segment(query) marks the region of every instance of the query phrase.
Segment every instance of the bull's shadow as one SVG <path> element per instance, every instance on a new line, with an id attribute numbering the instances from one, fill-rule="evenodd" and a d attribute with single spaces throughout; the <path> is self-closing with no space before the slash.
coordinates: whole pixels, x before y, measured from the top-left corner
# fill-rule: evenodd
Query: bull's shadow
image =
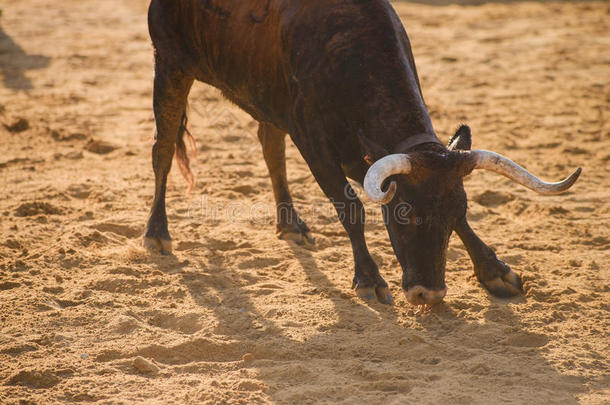
<path id="1" fill-rule="evenodd" d="M 223 264 L 222 254 L 208 256 L 205 260 L 189 260 L 191 271 L 185 272 L 182 281 L 195 303 L 207 311 L 213 312 L 218 323 L 214 333 L 236 343 L 244 352 L 254 353 L 254 361 L 241 367 L 256 369 L 260 380 L 268 386 L 271 400 L 281 402 L 299 402 L 304 399 L 291 392 L 291 386 L 308 393 L 309 400 L 315 400 L 316 394 L 330 402 L 354 402 L 354 394 L 366 396 L 358 399 L 363 402 L 428 403 L 430 392 L 438 393 L 450 403 L 488 403 L 498 402 L 499 398 L 508 398 L 526 403 L 538 398 L 538 392 L 544 392 L 551 403 L 578 404 L 574 396 L 584 390 L 581 379 L 562 376 L 545 359 L 541 351 L 545 338 L 527 332 L 527 325 L 507 302 L 490 297 L 489 307 L 485 309 L 485 322 L 481 323 L 460 313 L 459 305 L 474 305 L 467 296 L 426 313 L 417 313 L 398 304 L 392 307 L 375 304 L 369 305 L 346 297 L 346 291 L 337 287 L 319 267 L 314 255 L 308 250 L 290 243 L 285 251 L 290 262 L 298 261 L 307 281 L 301 293 L 316 295 L 330 304 L 337 320 L 302 340 L 292 337 L 289 330 L 296 325 L 277 324 L 272 313 L 261 314 L 251 298 L 260 293 L 254 288 L 239 282 L 239 270 Z M 493 398 L 483 397 L 476 388 L 478 384 L 494 386 Z M 517 398 L 512 394 L 513 386 L 523 386 L 527 389 L 518 391 L 526 397 Z M 167 262 L 164 258 L 161 270 L 168 271 Z M 507 323 L 513 329 L 505 331 Z M 237 356 L 226 361 L 240 360 Z M 351 278 L 346 274 L 346 282 Z"/>
<path id="2" fill-rule="evenodd" d="M 224 268 L 221 262 L 212 257 L 208 262 L 199 262 L 195 265 L 200 272 L 196 274 L 190 273 L 183 278 L 185 284 L 194 300 L 202 307 L 215 310 L 217 318 L 220 322 L 216 332 L 220 334 L 225 334 L 232 339 L 239 339 L 239 334 L 249 330 L 264 329 L 270 331 L 279 329 L 272 320 L 267 320 L 265 314 L 260 314 L 250 299 L 253 292 L 232 282 L 239 278 L 239 269 Z M 316 259 L 309 250 L 290 242 L 278 242 L 286 244 L 287 260 L 297 259 L 306 279 L 306 284 L 302 286 L 305 291 L 300 294 L 319 295 L 321 300 L 329 300 L 332 304 L 337 317 L 335 325 L 347 326 L 367 321 L 372 322 L 380 318 L 396 320 L 396 313 L 393 307 L 375 303 L 368 305 L 363 302 L 354 302 L 345 297 L 345 293 L 341 289 L 337 288 L 324 272 L 319 269 Z M 235 327 L 222 322 L 228 320 L 223 305 L 228 305 L 234 310 L 240 311 L 243 315 Z M 232 283 L 230 288 L 216 288 L 211 286 L 218 283 L 217 279 L 211 283 L 206 282 L 211 278 L 217 278 L 221 275 L 217 273 L 212 277 L 209 273 L 217 270 L 225 274 L 224 280 L 220 284 Z M 346 284 L 350 282 L 352 274 L 346 272 L 345 277 Z M 213 295 L 221 295 L 221 302 L 217 302 Z M 291 341 L 291 346 L 303 345 L 296 341 Z M 206 294 L 213 289 L 215 294 Z M 298 351 L 303 351 L 301 346 Z"/>
<path id="3" fill-rule="evenodd" d="M 50 58 L 43 55 L 29 54 L 5 32 L 0 24 L 0 73 L 2 76 L 2 80 L 5 87 L 17 90 L 29 90 L 33 89 L 33 84 L 26 74 L 27 70 L 40 69 L 50 66 Z"/>

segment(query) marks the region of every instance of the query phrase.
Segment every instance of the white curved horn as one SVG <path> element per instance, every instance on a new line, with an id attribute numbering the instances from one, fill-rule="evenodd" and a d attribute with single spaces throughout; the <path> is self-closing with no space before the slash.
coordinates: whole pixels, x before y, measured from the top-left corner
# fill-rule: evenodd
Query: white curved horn
<path id="1" fill-rule="evenodd" d="M 368 198 L 375 202 L 382 204 L 386 204 L 394 197 L 396 190 L 396 183 L 392 182 L 386 192 L 382 191 L 381 187 L 384 181 L 390 176 L 396 174 L 408 174 L 411 170 L 411 164 L 409 156 L 405 154 L 392 154 L 384 157 L 379 160 L 372 165 L 367 172 L 364 179 L 363 186 Z"/>
<path id="2" fill-rule="evenodd" d="M 493 152 L 484 150 L 475 150 L 471 152 L 475 165 L 474 169 L 480 169 L 489 170 L 505 176 L 518 183 L 528 188 L 541 194 L 558 194 L 563 192 L 570 188 L 577 180 L 582 170 L 580 167 L 566 179 L 560 182 L 548 183 L 543 181 L 525 169 L 509 159 L 503 156 Z"/>

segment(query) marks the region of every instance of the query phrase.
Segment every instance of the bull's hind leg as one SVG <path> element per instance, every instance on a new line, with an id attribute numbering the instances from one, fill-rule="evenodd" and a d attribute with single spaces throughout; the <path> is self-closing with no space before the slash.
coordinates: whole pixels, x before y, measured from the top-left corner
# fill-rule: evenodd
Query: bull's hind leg
<path id="1" fill-rule="evenodd" d="M 289 190 L 287 181 L 285 155 L 285 138 L 286 134 L 271 124 L 265 123 L 259 123 L 258 136 L 262 146 L 264 158 L 270 174 L 277 210 L 277 231 L 280 238 L 285 239 L 292 240 L 300 244 L 305 243 L 314 244 L 314 239 L 310 230 L 306 224 L 300 218 L 295 210 Z"/>
<path id="2" fill-rule="evenodd" d="M 473 232 L 465 217 L 458 222 L 456 228 L 456 232 L 463 242 L 473 262 L 475 275 L 478 279 L 493 295 L 505 298 L 517 295 L 522 292 L 522 283 L 518 275 L 507 265 L 498 259 L 496 254 Z"/>
<path id="3" fill-rule="evenodd" d="M 167 177 L 171 167 L 179 136 L 187 102 L 187 97 L 193 82 L 192 78 L 187 77 L 177 69 L 173 69 L 157 58 L 155 65 L 155 71 L 153 101 L 153 105 L 156 127 L 155 141 L 152 151 L 152 161 L 155 178 L 155 194 L 143 241 L 143 246 L 149 249 L 158 251 L 165 254 L 171 253 L 171 239 L 169 233 L 165 205 L 165 200 Z"/>

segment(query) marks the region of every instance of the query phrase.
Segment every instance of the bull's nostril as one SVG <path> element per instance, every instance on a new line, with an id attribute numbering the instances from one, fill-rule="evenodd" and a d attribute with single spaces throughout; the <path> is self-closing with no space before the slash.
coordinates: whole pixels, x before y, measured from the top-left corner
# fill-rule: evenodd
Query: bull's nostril
<path id="1" fill-rule="evenodd" d="M 430 290 L 422 286 L 417 285 L 405 290 L 405 294 L 408 302 L 414 305 L 431 305 L 436 304 L 442 301 L 446 293 L 446 288 L 442 290 Z"/>

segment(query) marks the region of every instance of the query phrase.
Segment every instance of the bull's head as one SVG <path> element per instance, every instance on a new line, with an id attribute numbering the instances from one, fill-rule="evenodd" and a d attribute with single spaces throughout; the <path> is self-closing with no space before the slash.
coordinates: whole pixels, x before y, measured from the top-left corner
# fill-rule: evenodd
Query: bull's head
<path id="1" fill-rule="evenodd" d="M 580 168 L 564 181 L 547 184 L 512 161 L 494 152 L 479 150 L 470 150 L 471 141 L 469 128 L 463 125 L 449 143 L 449 147 L 424 147 L 406 154 L 382 154 L 369 169 L 364 180 L 364 188 L 367 195 L 372 201 L 382 204 L 384 218 L 394 251 L 403 270 L 402 286 L 409 302 L 416 305 L 439 303 L 446 295 L 445 275 L 446 253 L 450 236 L 457 223 L 466 216 L 467 202 L 462 179 L 476 169 L 490 170 L 503 175 L 524 186 L 542 194 L 554 194 L 563 192 L 573 185 L 580 173 Z"/>

